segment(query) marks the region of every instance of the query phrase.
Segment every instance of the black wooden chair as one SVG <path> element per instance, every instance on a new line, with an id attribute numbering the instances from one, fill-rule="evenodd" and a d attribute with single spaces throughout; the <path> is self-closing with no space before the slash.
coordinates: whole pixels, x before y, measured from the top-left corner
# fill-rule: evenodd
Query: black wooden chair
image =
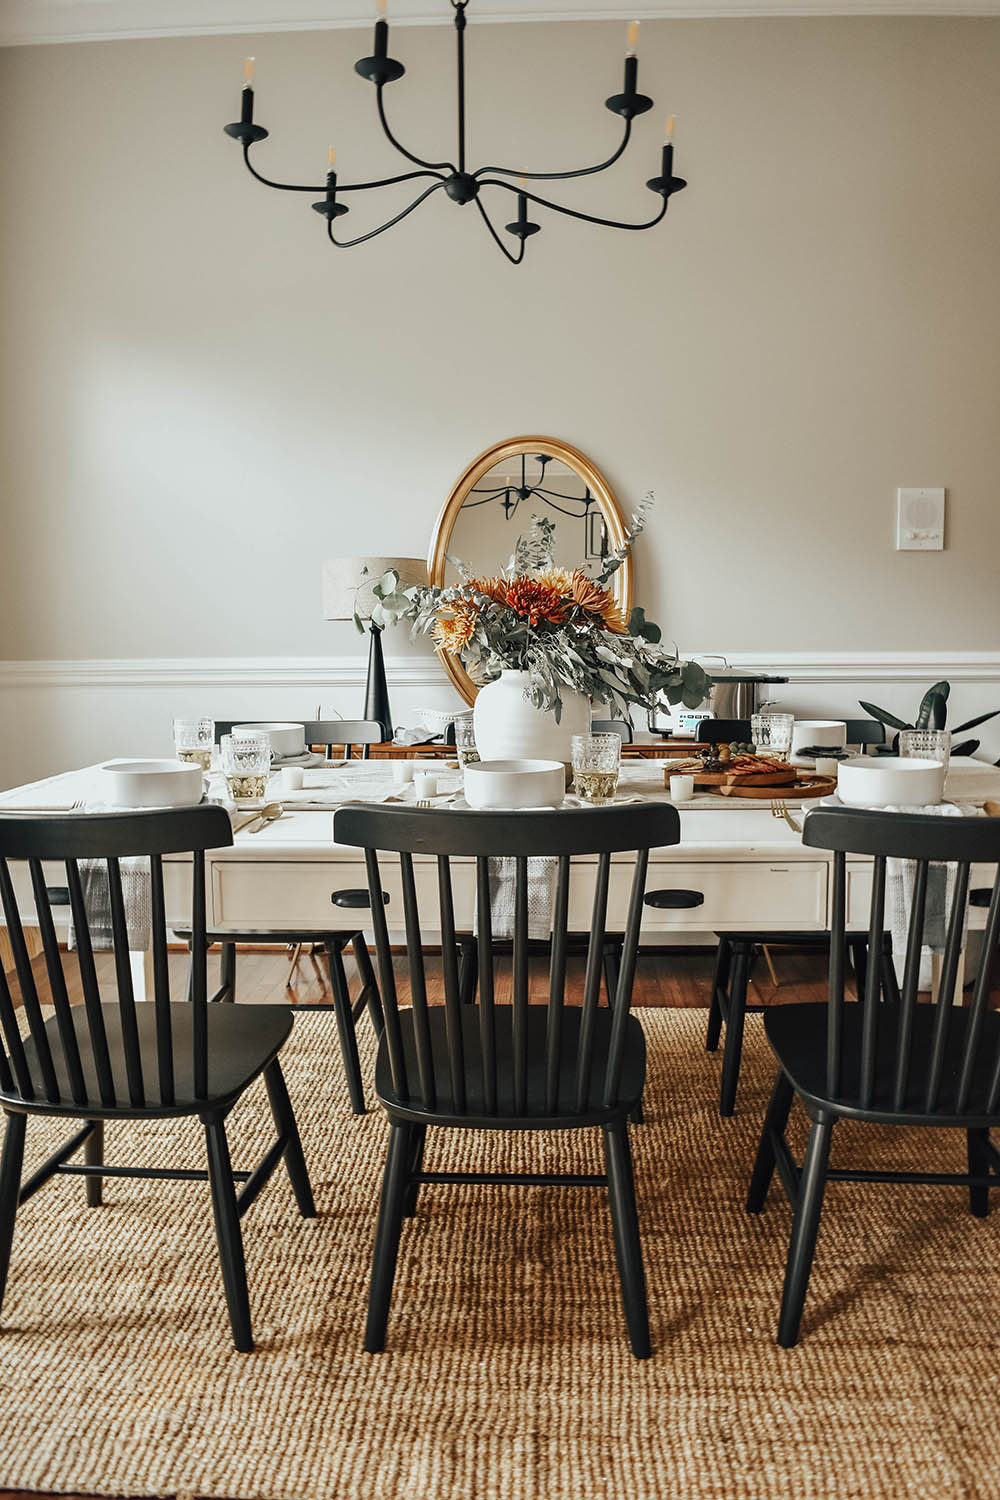
<path id="1" fill-rule="evenodd" d="M 972 1215 L 987 1216 L 989 1188 L 1000 1186 L 1000 1154 L 990 1140 L 989 1129 L 1000 1124 L 1000 1015 L 990 1008 L 990 978 L 1000 933 L 1000 868 L 996 870 L 978 971 L 969 1007 L 954 1005 L 972 862 L 1000 867 L 1000 822 L 986 818 L 945 819 L 933 816 L 835 809 L 811 812 L 802 837 L 807 845 L 834 851 L 833 912 L 828 1004 L 780 1006 L 766 1013 L 765 1030 L 780 1067 L 765 1122 L 747 1199 L 748 1212 L 761 1213 L 776 1165 L 794 1209 L 777 1341 L 788 1348 L 797 1342 L 827 1180 L 954 1183 L 967 1187 Z M 959 1129 L 966 1133 L 967 1173 L 843 1170 L 828 1167 L 833 1128 L 841 1117 L 864 1123 Z M 887 856 L 917 861 L 900 999 L 890 1004 L 872 1004 L 881 979 L 876 942 L 884 924 Z M 846 853 L 874 856 L 866 1005 L 850 1004 L 845 994 Z M 957 865 L 936 1003 L 916 1003 L 929 877 L 928 862 L 951 862 Z M 785 1139 L 786 1120 L 796 1094 L 809 1114 L 810 1127 L 803 1165 L 796 1165 Z"/>
<path id="2" fill-rule="evenodd" d="M 712 745 L 734 742 L 746 743 L 751 741 L 751 724 L 749 719 L 723 719 L 713 718 L 703 720 L 697 725 L 696 736 L 697 741 Z"/>
<path id="3" fill-rule="evenodd" d="M 377 1226 L 365 1348 L 376 1353 L 384 1344 L 403 1217 L 415 1214 L 420 1186 L 444 1183 L 607 1185 L 626 1319 L 633 1353 L 641 1358 L 651 1354 L 644 1276 L 626 1117 L 641 1097 L 646 1065 L 641 1024 L 629 1013 L 649 848 L 677 843 L 680 823 L 675 809 L 663 803 L 605 809 L 515 813 L 441 812 L 374 806 L 349 806 L 336 810 L 333 833 L 339 843 L 364 847 L 385 1021 L 376 1073 L 376 1089 L 390 1119 L 391 1130 Z M 607 1173 L 599 1175 L 424 1172 L 424 1142 L 428 1126 L 478 1130 L 558 1130 L 599 1126 L 603 1132 Z M 558 857 L 547 1004 L 529 1004 L 527 857 Z M 450 860 L 456 856 L 476 859 L 479 964 L 477 1004 L 461 1004 Z M 582 1007 L 564 1005 L 571 856 L 599 856 L 596 868 L 576 866 L 576 878 L 589 872 L 594 880 L 593 912 Z M 489 856 L 515 860 L 515 925 L 513 945 L 513 1004 L 494 1004 L 495 963 L 489 889 Z M 598 1007 L 612 852 L 636 851 L 621 966 L 613 1005 Z M 413 854 L 435 856 L 439 899 L 433 919 L 425 908 L 424 919 L 441 934 L 445 1004 L 428 1007 Z M 410 1007 L 398 1004 L 378 851 L 398 852 L 407 947 Z"/>
<path id="4" fill-rule="evenodd" d="M 725 1035 L 720 1085 L 720 1114 L 726 1118 L 734 1113 L 741 1059 L 746 1013 L 758 1013 L 764 1008 L 746 1001 L 754 965 L 761 954 L 766 958 L 773 982 L 777 983 L 770 954 L 772 947 L 787 946 L 825 952 L 829 943 L 829 934 L 806 930 L 773 930 L 755 929 L 716 934 L 718 945 L 710 993 L 706 1050 L 716 1052 L 725 1022 Z M 699 738 L 712 744 L 734 740 L 749 741 L 751 732 L 750 720 L 711 720 L 702 721 L 698 729 Z M 868 949 L 867 934 L 850 934 L 847 941 L 859 994 L 863 998 Z M 884 738 L 883 727 L 874 720 L 848 721 L 848 742 L 857 744 L 878 743 Z M 890 939 L 884 934 L 879 943 L 885 984 L 894 986 Z"/>
<path id="5" fill-rule="evenodd" d="M 241 1352 L 254 1348 L 240 1221 L 283 1159 L 301 1215 L 313 1218 L 315 1210 L 298 1132 L 277 1056 L 291 1030 L 292 1018 L 285 1006 L 212 1007 L 207 1003 L 205 949 L 205 850 L 232 843 L 230 819 L 220 807 L 161 812 L 0 818 L 0 895 L 10 938 L 27 1031 L 22 1033 L 7 980 L 0 974 L 0 1105 L 7 1117 L 0 1177 L 0 1303 L 6 1281 L 17 1209 L 56 1173 L 84 1174 L 90 1206 L 100 1205 L 103 1179 L 128 1176 L 209 1180 L 225 1291 L 234 1342 Z M 105 1164 L 102 1139 L 106 1120 L 166 1119 L 196 1115 L 205 1127 L 208 1170 L 127 1168 Z M 171 1002 L 162 855 L 193 852 L 191 1002 Z M 149 856 L 154 1000 L 136 1003 L 132 984 L 120 859 L 136 855 Z M 253 1172 L 232 1171 L 225 1126 L 227 1114 L 252 1083 L 263 1074 L 278 1137 Z M 117 992 L 115 1002 L 102 1002 L 79 861 L 105 861 Z M 64 860 L 75 931 L 83 1004 L 71 1006 L 41 861 Z M 82 1126 L 22 1183 L 21 1176 L 28 1116 L 58 1116 L 83 1121 Z M 27 860 L 50 994 L 40 994 L 25 943 L 23 921 L 8 862 Z M 41 1007 L 51 1000 L 55 1013 L 46 1021 Z M 83 1147 L 83 1163 L 70 1160 Z"/>
<path id="6" fill-rule="evenodd" d="M 290 966 L 287 988 L 304 949 L 308 947 L 310 959 L 321 953 L 325 958 L 342 1059 L 353 1113 L 363 1114 L 366 1109 L 356 1035 L 356 1023 L 366 1009 L 377 1031 L 381 1026 L 381 1014 L 374 974 L 362 929 L 324 930 L 275 929 L 250 931 L 211 927 L 205 934 L 208 947 L 220 945 L 220 988 L 212 999 L 232 1002 L 236 1000 L 236 957 L 238 944 L 284 944 L 289 952 Z M 345 759 L 351 759 L 354 746 L 363 746 L 363 758 L 368 758 L 370 746 L 383 740 L 382 726 L 376 721 L 333 720 L 307 721 L 304 725 L 306 746 L 322 745 L 329 760 L 334 746 L 343 746 Z M 342 908 L 367 908 L 367 892 L 347 890 L 332 893 L 332 903 Z M 352 1000 L 344 960 L 347 950 L 352 949 L 360 982 L 359 993 Z M 293 1002 L 291 1010 L 326 1010 L 332 1007 L 322 1002 Z M 216 737 L 230 732 L 236 721 L 216 721 Z M 179 929 L 177 936 L 189 941 L 189 933 Z"/>
<path id="7" fill-rule="evenodd" d="M 324 749 L 327 760 L 332 758 L 332 747 L 343 746 L 345 759 L 351 759 L 356 746 L 362 747 L 362 759 L 370 758 L 370 745 L 383 742 L 384 736 L 382 726 L 376 721 L 332 720 L 304 721 L 305 743 L 307 747 L 320 746 Z M 246 719 L 238 719 L 233 721 L 215 721 L 215 733 L 217 742 L 223 735 L 230 734 L 235 723 L 252 722 Z"/>
<path id="8" fill-rule="evenodd" d="M 591 734 L 598 734 L 613 733 L 619 735 L 622 740 L 623 744 L 629 744 L 633 742 L 633 728 L 630 722 L 618 719 L 594 719 L 591 724 Z"/>
<path id="9" fill-rule="evenodd" d="M 847 732 L 846 737 L 848 745 L 858 745 L 865 749 L 870 745 L 881 745 L 885 743 L 885 725 L 876 719 L 868 718 L 866 719 L 849 719 L 845 721 Z"/>

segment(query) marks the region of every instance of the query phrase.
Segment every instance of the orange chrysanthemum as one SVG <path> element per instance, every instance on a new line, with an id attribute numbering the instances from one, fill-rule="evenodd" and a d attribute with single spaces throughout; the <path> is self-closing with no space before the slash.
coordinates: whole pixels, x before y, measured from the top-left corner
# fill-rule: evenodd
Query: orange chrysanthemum
<path id="1" fill-rule="evenodd" d="M 543 582 L 558 590 L 567 600 L 571 599 L 573 587 L 573 575 L 571 571 L 557 567 L 552 567 L 539 572 L 535 575 L 539 582 Z"/>
<path id="2" fill-rule="evenodd" d="M 451 613 L 441 617 L 435 622 L 432 633 L 435 644 L 448 653 L 456 656 L 467 645 L 472 636 L 480 612 L 472 604 L 458 603 L 450 606 Z"/>
<path id="3" fill-rule="evenodd" d="M 465 586 L 471 591 L 482 594 L 493 602 L 506 603 L 507 582 L 503 577 L 492 576 L 469 578 Z"/>
<path id="4" fill-rule="evenodd" d="M 506 584 L 506 597 L 504 601 L 514 612 L 534 626 L 543 621 L 557 625 L 564 622 L 566 615 L 566 602 L 559 591 L 551 585 L 536 578 L 519 575 Z"/>
<path id="5" fill-rule="evenodd" d="M 572 601 L 585 613 L 599 617 L 606 629 L 614 633 L 623 634 L 627 633 L 627 623 L 613 597 L 609 591 L 597 583 L 578 568 L 572 574 Z"/>

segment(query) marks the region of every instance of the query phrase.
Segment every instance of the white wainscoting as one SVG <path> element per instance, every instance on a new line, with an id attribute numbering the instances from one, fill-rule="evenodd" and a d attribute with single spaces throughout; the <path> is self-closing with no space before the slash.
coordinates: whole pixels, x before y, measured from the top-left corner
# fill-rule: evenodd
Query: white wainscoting
<path id="1" fill-rule="evenodd" d="M 4 728 L 0 762 L 0 784 L 4 787 L 116 755 L 167 754 L 171 750 L 170 722 L 173 715 L 208 714 L 221 718 L 302 718 L 362 715 L 367 659 L 361 654 L 351 657 L 124 659 L 0 662 L 0 720 Z M 867 698 L 904 717 L 910 716 L 924 687 L 941 678 L 952 682 L 952 721 L 957 722 L 1000 706 L 1000 652 L 775 653 L 726 653 L 731 667 L 754 666 L 789 677 L 789 683 L 772 688 L 774 702 L 802 716 L 860 716 L 858 697 Z M 434 656 L 387 657 L 386 666 L 395 723 L 414 724 L 418 707 L 455 707 L 461 703 Z M 980 730 L 983 756 L 993 762 L 1000 756 L 1000 719 Z M 689 650 L 711 670 L 717 659 Z"/>

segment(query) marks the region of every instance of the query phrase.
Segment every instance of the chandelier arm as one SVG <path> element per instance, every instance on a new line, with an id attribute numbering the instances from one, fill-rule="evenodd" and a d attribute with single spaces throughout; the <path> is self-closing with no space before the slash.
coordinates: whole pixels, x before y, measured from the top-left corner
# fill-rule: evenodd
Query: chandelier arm
<path id="1" fill-rule="evenodd" d="M 515 178 L 529 180 L 561 180 L 591 175 L 604 171 L 620 159 L 629 142 L 631 133 L 631 119 L 627 119 L 622 141 L 614 153 L 603 162 L 587 168 L 562 172 L 530 172 L 498 166 L 481 167 L 471 175 L 478 178 L 489 173 L 498 173 Z"/>
<path id="2" fill-rule="evenodd" d="M 642 223 L 632 223 L 608 219 L 571 209 L 531 193 L 526 193 L 514 185 L 499 179 L 483 179 L 481 186 L 497 186 L 517 195 L 518 193 L 529 201 L 566 216 L 601 226 L 637 231 L 648 229 L 661 222 L 666 213 L 669 201 L 669 196 L 664 195 L 661 209 L 656 216 Z"/>
<path id="3" fill-rule="evenodd" d="M 383 105 L 383 86 L 379 85 L 376 91 L 377 107 L 379 119 L 384 133 L 391 145 L 407 159 L 421 167 L 433 170 L 447 170 L 454 174 L 456 169 L 452 161 L 445 161 L 436 163 L 427 161 L 410 152 L 397 140 L 388 123 Z"/>
<path id="4" fill-rule="evenodd" d="M 346 241 L 337 240 L 332 231 L 333 220 L 328 218 L 328 239 L 339 248 L 348 248 L 369 240 L 400 222 L 411 213 L 428 197 L 444 185 L 444 179 L 439 179 L 424 191 L 411 203 L 399 213 L 374 230 Z"/>
<path id="5" fill-rule="evenodd" d="M 423 170 L 401 174 L 384 179 L 354 184 L 337 184 L 338 197 L 341 193 L 368 190 L 428 176 L 435 176 L 439 182 L 444 180 L 441 174 L 428 170 Z M 285 184 L 267 178 L 255 169 L 249 159 L 249 147 L 244 145 L 244 161 L 252 176 L 264 185 L 278 190 L 304 192 L 326 193 L 327 183 L 319 185 Z"/>
<path id="6" fill-rule="evenodd" d="M 500 238 L 478 196 L 474 201 L 489 232 L 496 244 L 512 264 L 517 265 L 523 260 L 526 240 L 520 239 L 518 252 L 514 255 Z"/>

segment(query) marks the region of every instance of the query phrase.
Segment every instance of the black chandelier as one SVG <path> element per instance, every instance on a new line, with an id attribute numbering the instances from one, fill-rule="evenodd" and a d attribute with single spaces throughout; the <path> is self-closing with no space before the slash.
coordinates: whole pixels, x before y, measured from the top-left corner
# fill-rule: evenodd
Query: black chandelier
<path id="1" fill-rule="evenodd" d="M 245 164 L 254 178 L 268 187 L 291 192 L 326 193 L 311 206 L 326 219 L 328 238 L 333 245 L 344 248 L 363 243 L 399 223 L 441 187 L 456 204 L 474 202 L 493 240 L 514 265 L 524 258 L 526 240 L 543 226 L 528 219 L 528 203 L 585 222 L 632 231 L 652 228 L 665 217 L 670 197 L 687 186 L 684 179 L 673 176 L 673 117 L 668 118 L 659 175 L 648 180 L 646 186 L 663 200 L 657 213 L 646 221 L 630 223 L 573 210 L 527 190 L 527 181 L 557 181 L 593 175 L 609 168 L 622 156 L 630 140 L 633 119 L 653 108 L 653 100 L 637 91 L 637 21 L 628 26 L 623 91 L 605 100 L 606 108 L 625 120 L 624 132 L 618 148 L 605 160 L 591 167 L 562 172 L 529 172 L 491 165 L 469 172 L 466 165 L 466 119 L 464 41 L 467 0 L 451 0 L 457 37 L 458 161 L 429 162 L 409 151 L 396 139 L 386 118 L 383 88 L 404 75 L 404 65 L 388 56 L 388 24 L 385 16 L 386 0 L 377 0 L 378 17 L 375 24 L 374 54 L 355 63 L 355 71 L 375 85 L 378 116 L 384 134 L 392 146 L 419 170 L 362 183 L 338 183 L 335 150 L 330 147 L 326 185 L 280 183 L 263 176 L 250 162 L 250 147 L 268 136 L 268 131 L 254 122 L 253 58 L 245 61 L 241 120 L 224 127 L 227 134 L 242 142 Z M 334 232 L 335 221 L 349 211 L 345 195 L 427 178 L 434 179 L 408 206 L 376 228 L 350 239 L 338 239 Z M 504 228 L 519 244 L 515 253 L 503 242 L 481 200 L 482 188 L 497 188 L 516 195 L 518 217 Z"/>
<path id="2" fill-rule="evenodd" d="M 536 499 L 549 508 L 571 518 L 584 521 L 584 555 L 586 560 L 603 559 L 608 553 L 607 532 L 598 500 L 586 486 L 583 497 L 563 492 L 546 483 L 546 467 L 552 460 L 552 455 L 539 453 L 530 456 L 541 466 L 537 482 L 529 482 L 527 471 L 528 454 L 522 453 L 520 457 L 521 471 L 519 484 L 512 476 L 496 484 L 489 483 L 473 486 L 468 494 L 478 499 L 465 498 L 462 510 L 497 502 L 502 506 L 507 522 L 514 517 L 522 501 Z"/>

